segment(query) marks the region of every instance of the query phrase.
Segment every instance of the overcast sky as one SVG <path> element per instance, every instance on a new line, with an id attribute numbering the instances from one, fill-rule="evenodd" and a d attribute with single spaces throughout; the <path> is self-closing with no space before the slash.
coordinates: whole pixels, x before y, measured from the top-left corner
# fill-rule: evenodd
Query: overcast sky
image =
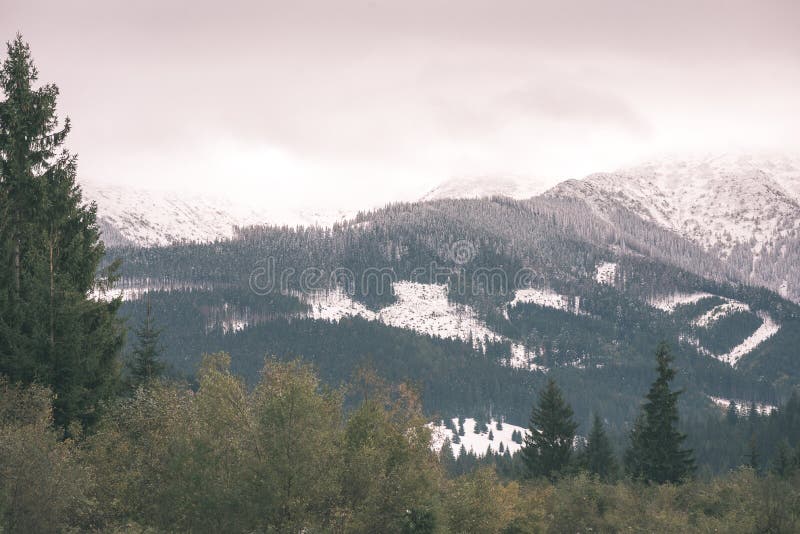
<path id="1" fill-rule="evenodd" d="M 61 88 L 60 111 L 74 122 L 69 146 L 80 155 L 80 179 L 176 189 L 229 190 L 242 197 L 295 205 L 329 203 L 344 207 L 375 205 L 394 199 L 414 198 L 449 177 L 484 175 L 521 175 L 548 184 L 602 170 L 609 170 L 665 152 L 755 150 L 796 150 L 800 136 L 800 1 L 672 0 L 557 1 L 321 0 L 246 1 L 0 0 L 0 37 L 7 42 L 19 30 L 30 43 L 43 82 L 54 82 Z"/>

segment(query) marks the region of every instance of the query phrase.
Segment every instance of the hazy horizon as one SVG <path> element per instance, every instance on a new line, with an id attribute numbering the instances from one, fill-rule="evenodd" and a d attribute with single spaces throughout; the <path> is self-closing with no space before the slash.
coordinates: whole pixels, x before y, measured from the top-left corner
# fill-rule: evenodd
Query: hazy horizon
<path id="1" fill-rule="evenodd" d="M 666 152 L 797 151 L 800 118 L 800 43 L 795 36 L 800 7 L 794 2 L 683 2 L 655 5 L 618 0 L 609 2 L 420 2 L 346 1 L 333 4 L 313 2 L 231 2 L 222 10 L 210 2 L 142 2 L 130 5 L 93 1 L 72 3 L 5 1 L 0 34 L 6 42 L 19 31 L 30 44 L 43 83 L 54 82 L 61 88 L 59 113 L 74 120 L 69 146 L 79 154 L 81 181 L 227 194 L 244 199 L 279 198 L 283 206 L 328 205 L 350 209 L 415 198 L 442 182 L 458 176 L 523 176 L 547 186 L 562 180 L 635 163 Z"/>

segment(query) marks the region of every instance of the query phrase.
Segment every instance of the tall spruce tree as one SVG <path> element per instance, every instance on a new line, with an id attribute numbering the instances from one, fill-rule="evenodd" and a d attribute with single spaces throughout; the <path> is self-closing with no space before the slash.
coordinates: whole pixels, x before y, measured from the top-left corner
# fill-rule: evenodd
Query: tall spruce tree
<path id="1" fill-rule="evenodd" d="M 529 432 L 525 437 L 522 449 L 522 459 L 527 468 L 529 476 L 535 477 L 544 476 L 554 480 L 568 466 L 571 456 L 573 442 L 577 425 L 573 419 L 573 410 L 565 401 L 561 392 L 554 381 L 550 379 L 546 387 L 539 395 L 538 403 L 532 410 L 529 426 Z"/>
<path id="2" fill-rule="evenodd" d="M 23 383 L 37 382 L 50 386 L 55 394 L 53 419 L 61 427 L 72 421 L 92 423 L 98 402 L 115 391 L 119 373 L 117 357 L 123 342 L 122 325 L 116 314 L 121 301 L 104 302 L 87 298 L 100 277 L 110 283 L 116 275 L 114 266 L 101 273 L 98 268 L 104 253 L 96 220 L 96 206 L 84 204 L 76 180 L 76 157 L 62 147 L 70 128 L 69 120 L 59 121 L 56 115 L 57 86 L 50 84 L 34 88 L 38 75 L 28 46 L 19 34 L 7 47 L 7 56 L 0 70 L 0 177 L 0 373 Z"/>
<path id="3" fill-rule="evenodd" d="M 616 476 L 618 468 L 614 455 L 611 443 L 606 433 L 601 418 L 596 412 L 593 421 L 593 425 L 588 436 L 586 448 L 584 452 L 584 460 L 586 469 L 591 473 L 597 475 L 601 480 L 606 481 L 612 480 Z"/>
<path id="4" fill-rule="evenodd" d="M 631 447 L 626 453 L 626 468 L 629 474 L 635 478 L 657 483 L 678 482 L 689 476 L 695 470 L 692 450 L 682 448 L 686 436 L 677 429 L 678 420 L 677 399 L 681 392 L 670 390 L 670 382 L 674 379 L 676 372 L 670 365 L 673 359 L 666 343 L 661 342 L 656 352 L 657 368 L 658 375 L 651 387 L 640 415 L 635 422 L 631 435 Z"/>
<path id="5" fill-rule="evenodd" d="M 159 360 L 162 349 L 159 343 L 160 330 L 155 327 L 149 295 L 146 302 L 146 313 L 141 325 L 136 331 L 137 338 L 137 344 L 133 351 L 132 358 L 130 362 L 131 383 L 134 388 L 160 377 L 164 370 L 164 364 Z"/>

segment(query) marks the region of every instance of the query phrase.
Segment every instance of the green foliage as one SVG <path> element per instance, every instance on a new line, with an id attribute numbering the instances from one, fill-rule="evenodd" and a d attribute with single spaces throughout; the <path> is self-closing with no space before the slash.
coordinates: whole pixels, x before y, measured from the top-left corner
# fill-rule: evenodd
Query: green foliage
<path id="1" fill-rule="evenodd" d="M 251 390 L 230 371 L 230 358 L 223 353 L 205 357 L 196 393 L 163 381 L 138 389 L 132 398 L 119 400 L 87 443 L 88 456 L 99 484 L 93 498 L 99 503 L 97 523 L 105 528 L 129 522 L 158 530 L 233 532 L 257 531 L 294 532 L 305 530 L 372 532 L 379 526 L 385 532 L 421 532 L 437 519 L 434 506 L 441 469 L 429 447 L 430 431 L 425 427 L 415 392 L 403 386 L 391 388 L 381 382 L 369 390 L 373 392 L 345 417 L 342 392 L 327 390 L 310 367 L 298 361 L 284 363 L 268 360 L 258 384 Z"/>
<path id="2" fill-rule="evenodd" d="M 98 270 L 104 251 L 96 221 L 96 207 L 83 204 L 80 189 L 76 182 L 76 157 L 62 148 L 70 127 L 69 119 L 60 124 L 56 115 L 57 86 L 50 84 L 35 89 L 38 74 L 27 45 L 19 34 L 7 47 L 7 57 L 0 70 L 0 89 L 5 98 L 0 103 L 0 289 L 0 372 L 15 381 L 45 383 L 54 391 L 54 418 L 57 425 L 65 426 L 74 421 L 87 425 L 96 420 L 98 404 L 115 392 L 118 378 L 117 358 L 123 342 L 121 322 L 115 317 L 120 301 L 100 302 L 86 297 L 97 285 Z M 114 281 L 116 265 L 111 264 L 99 276 L 106 285 Z"/>
<path id="3" fill-rule="evenodd" d="M 500 533 L 506 525 L 510 523 L 514 512 L 513 508 L 515 499 L 511 498 L 518 487 L 514 484 L 507 488 L 499 483 L 496 476 L 492 470 L 485 468 L 451 481 L 447 490 L 444 501 L 444 506 L 447 522 L 452 532 L 466 533 L 470 532 L 493 533 Z"/>
<path id="4" fill-rule="evenodd" d="M 626 454 L 626 469 L 632 477 L 655 483 L 679 482 L 689 476 L 694 470 L 692 451 L 681 448 L 687 436 L 677 430 L 678 417 L 677 399 L 681 391 L 672 391 L 669 384 L 675 377 L 675 370 L 670 367 L 672 357 L 666 344 L 662 342 L 656 351 L 657 369 L 658 376 L 647 395 L 641 414 L 635 423 L 631 435 L 631 445 Z"/>
<path id="5" fill-rule="evenodd" d="M 554 481 L 522 478 L 522 456 L 492 455 L 479 459 L 462 448 L 457 463 L 470 468 L 451 478 L 442 476 L 453 455 L 443 452 L 440 461 L 429 451 L 430 435 L 415 392 L 403 385 L 391 387 L 370 373 L 360 373 L 346 391 L 330 391 L 323 386 L 312 369 L 303 363 L 268 361 L 254 390 L 230 372 L 230 358 L 223 353 L 205 357 L 196 391 L 168 381 L 157 381 L 116 402 L 104 414 L 94 434 L 64 441 L 52 425 L 50 392 L 38 386 L 13 386 L 0 378 L 0 532 L 175 532 L 393 532 L 400 533 L 473 532 L 795 532 L 800 528 L 800 481 L 797 472 L 760 476 L 747 467 L 716 478 L 689 480 L 682 484 L 646 484 L 625 479 L 610 484 L 595 476 L 565 474 Z M 342 409 L 345 394 L 361 399 L 350 412 Z M 727 426 L 721 413 L 718 423 Z"/>
<path id="6" fill-rule="evenodd" d="M 81 521 L 85 521 L 91 504 L 88 494 L 91 486 L 89 467 L 82 462 L 74 441 L 63 439 L 63 435 L 52 427 L 52 395 L 49 390 L 36 385 L 24 388 L 10 384 L 5 378 L 0 377 L 0 532 L 56 532 L 78 527 Z"/>
<path id="7" fill-rule="evenodd" d="M 529 432 L 525 437 L 522 452 L 523 458 L 528 469 L 530 476 L 539 477 L 544 476 L 553 479 L 563 472 L 569 464 L 577 425 L 572 419 L 573 415 L 572 409 L 565 401 L 554 380 L 550 379 L 540 394 L 538 403 L 532 410 L 529 427 Z"/>

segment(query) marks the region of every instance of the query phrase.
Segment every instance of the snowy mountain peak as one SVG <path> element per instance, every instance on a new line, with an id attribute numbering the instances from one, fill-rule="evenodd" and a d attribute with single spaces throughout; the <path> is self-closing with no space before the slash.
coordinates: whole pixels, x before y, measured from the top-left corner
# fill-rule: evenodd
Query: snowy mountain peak
<path id="1" fill-rule="evenodd" d="M 236 227 L 269 224 L 287 225 L 291 226 L 306 225 L 328 226 L 347 217 L 348 213 L 333 211 L 278 208 L 273 205 L 249 204 L 235 201 L 224 196 L 193 193 L 189 192 L 134 188 L 126 186 L 102 185 L 89 182 L 81 184 L 86 201 L 95 201 L 98 206 L 98 219 L 106 245 L 162 246 L 182 242 L 210 242 L 233 237 Z"/>
<path id="2" fill-rule="evenodd" d="M 693 241 L 743 273 L 743 281 L 769 287 L 790 298 L 800 298 L 800 279 L 794 267 L 800 236 L 800 159 L 790 156 L 758 156 L 726 154 L 679 159 L 662 159 L 610 173 L 593 174 L 581 180 L 571 180 L 558 185 L 544 194 L 548 197 L 580 199 L 601 216 L 623 209 Z"/>

